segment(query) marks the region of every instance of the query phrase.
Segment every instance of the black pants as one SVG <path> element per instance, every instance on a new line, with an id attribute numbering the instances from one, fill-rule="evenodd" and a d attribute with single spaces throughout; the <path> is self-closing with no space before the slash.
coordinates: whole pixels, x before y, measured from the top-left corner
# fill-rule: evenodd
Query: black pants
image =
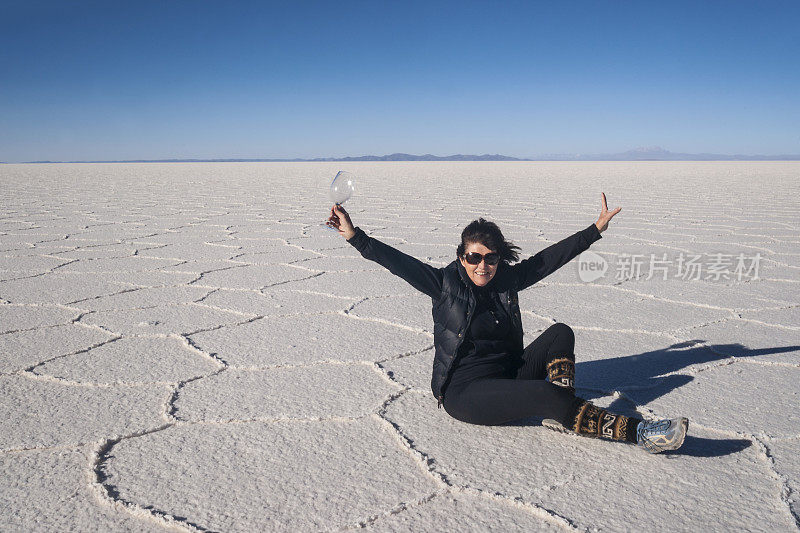
<path id="1" fill-rule="evenodd" d="M 443 405 L 449 415 L 463 422 L 485 425 L 498 425 L 529 417 L 550 418 L 566 423 L 574 409 L 576 398 L 568 389 L 545 381 L 547 363 L 554 358 L 574 353 L 574 333 L 570 327 L 562 323 L 555 323 L 526 347 L 522 355 L 521 365 L 510 376 L 478 378 L 467 383 L 449 387 L 445 391 Z"/>

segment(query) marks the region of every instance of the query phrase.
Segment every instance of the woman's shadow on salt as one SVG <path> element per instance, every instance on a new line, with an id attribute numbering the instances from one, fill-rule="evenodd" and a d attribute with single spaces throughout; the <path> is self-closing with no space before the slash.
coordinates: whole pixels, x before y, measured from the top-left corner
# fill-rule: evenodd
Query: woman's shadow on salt
<path id="1" fill-rule="evenodd" d="M 800 346 L 789 346 L 754 350 L 737 343 L 706 346 L 701 340 L 692 340 L 671 345 L 664 349 L 633 355 L 593 361 L 576 362 L 576 384 L 578 395 L 589 400 L 605 395 L 601 391 L 617 390 L 632 398 L 619 397 L 614 399 L 607 409 L 614 412 L 627 415 L 642 416 L 635 411 L 636 404 L 644 405 L 694 380 L 692 375 L 674 373 L 692 365 L 711 363 L 733 357 L 740 358 L 796 351 Z M 700 457 L 712 457 L 728 455 L 749 447 L 753 443 L 746 439 L 710 439 L 687 435 L 684 445 L 678 450 L 668 453 Z"/>

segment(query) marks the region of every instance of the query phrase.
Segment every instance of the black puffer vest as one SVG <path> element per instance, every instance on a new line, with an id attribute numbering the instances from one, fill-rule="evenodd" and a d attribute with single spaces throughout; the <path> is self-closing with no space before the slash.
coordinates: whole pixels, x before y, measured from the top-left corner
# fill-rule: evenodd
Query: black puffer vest
<path id="1" fill-rule="evenodd" d="M 431 386 L 434 395 L 439 401 L 440 407 L 447 384 L 454 368 L 454 364 L 471 323 L 476 305 L 476 300 L 472 289 L 473 285 L 460 261 L 454 261 L 443 269 L 442 290 L 438 301 L 434 300 L 432 312 L 434 323 L 434 342 L 435 350 Z M 500 301 L 511 319 L 513 332 L 513 346 L 521 353 L 523 349 L 523 333 L 516 284 L 507 266 L 501 263 L 494 277 L 490 283 L 492 290 L 498 293 Z"/>

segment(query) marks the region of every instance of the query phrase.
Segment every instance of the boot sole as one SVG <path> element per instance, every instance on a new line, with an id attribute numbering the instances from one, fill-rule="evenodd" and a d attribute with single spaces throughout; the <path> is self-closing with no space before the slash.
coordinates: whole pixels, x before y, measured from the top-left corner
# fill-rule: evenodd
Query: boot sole
<path id="1" fill-rule="evenodd" d="M 565 433 L 574 433 L 565 427 L 559 422 L 555 420 L 551 419 L 543 419 L 541 424 L 545 427 L 554 431 Z"/>
<path id="2" fill-rule="evenodd" d="M 681 418 L 680 423 L 683 429 L 682 434 L 680 440 L 677 445 L 673 448 L 672 449 L 676 449 L 680 448 L 683 444 L 687 433 L 688 431 L 688 418 Z"/>

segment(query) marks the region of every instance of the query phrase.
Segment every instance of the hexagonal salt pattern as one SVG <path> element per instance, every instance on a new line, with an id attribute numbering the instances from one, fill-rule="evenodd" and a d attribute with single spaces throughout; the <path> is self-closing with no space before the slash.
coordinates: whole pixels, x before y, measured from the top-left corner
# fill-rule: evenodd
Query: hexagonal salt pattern
<path id="1" fill-rule="evenodd" d="M 739 433 L 764 434 L 775 437 L 790 437 L 800 434 L 800 413 L 795 409 L 782 409 L 778 406 L 795 406 L 800 404 L 800 392 L 796 389 L 800 380 L 800 368 L 757 364 L 740 363 L 716 367 L 688 375 L 689 379 L 680 387 L 665 387 L 657 397 L 643 401 L 648 391 L 631 391 L 627 394 L 636 401 L 652 409 L 660 415 L 670 414 L 686 416 L 702 425 Z"/>
<path id="2" fill-rule="evenodd" d="M 0 396 L 3 400 L 0 412 L 0 450 L 12 450 L 42 448 L 57 446 L 75 446 L 107 437 L 126 435 L 161 426 L 165 421 L 163 414 L 165 405 L 169 398 L 170 388 L 164 385 L 120 386 L 89 386 L 31 377 L 23 374 L 0 376 Z"/>
<path id="3" fill-rule="evenodd" d="M 797 530 L 800 492 L 800 419 L 795 411 L 800 391 L 800 346 L 798 342 L 800 163 L 417 163 L 0 165 L 0 523 L 9 530 L 229 531 L 288 530 L 451 531 Z M 519 295 L 527 345 L 553 323 L 564 322 L 574 330 L 578 394 L 624 414 L 690 417 L 689 434 L 681 450 L 655 457 L 634 446 L 551 432 L 533 418 L 502 426 L 476 426 L 457 421 L 437 407 L 430 391 L 433 350 L 431 300 L 322 225 L 328 213 L 327 183 L 343 167 L 353 171 L 364 186 L 346 205 L 356 225 L 381 241 L 438 268 L 451 262 L 464 225 L 481 216 L 496 222 L 525 258 L 586 227 L 598 217 L 601 182 L 611 208 L 624 207 L 589 251 Z M 718 253 L 762 257 L 758 279 L 677 275 L 678 258 Z M 606 274 L 590 282 L 581 279 L 581 260 L 606 264 Z M 651 257 L 671 261 L 670 276 L 648 275 Z M 640 257 L 640 273 L 628 269 L 632 255 Z"/>
<path id="4" fill-rule="evenodd" d="M 0 299 L 10 303 L 44 304 L 42 303 L 65 304 L 92 299 L 102 296 L 115 294 L 130 290 L 130 286 L 122 282 L 109 281 L 90 274 L 62 273 L 56 271 L 33 277 L 29 277 L 0 282 Z"/>
<path id="5" fill-rule="evenodd" d="M 80 323 L 96 325 L 106 330 L 119 334 L 139 335 L 144 334 L 187 334 L 245 322 L 256 317 L 254 315 L 243 314 L 210 308 L 204 305 L 190 303 L 185 304 L 151 307 L 143 309 L 119 309 L 96 312 L 83 316 Z"/>
<path id="6" fill-rule="evenodd" d="M 372 365 L 355 363 L 324 364 L 248 371 L 232 369 L 201 380 L 190 381 L 182 390 L 174 405 L 176 419 L 199 421 L 259 420 L 285 418 L 318 418 L 363 416 L 378 409 L 384 401 L 401 387 L 380 374 Z M 358 387 L 351 387 L 354 382 L 358 382 Z"/>
<path id="7" fill-rule="evenodd" d="M 218 531 L 308 531 L 357 525 L 388 510 L 418 501 L 437 489 L 437 485 L 402 447 L 383 421 L 373 416 L 355 420 L 336 420 L 324 422 L 284 422 L 223 425 L 183 425 L 135 438 L 125 439 L 111 449 L 103 467 L 106 485 L 124 501 L 183 518 L 186 522 L 200 528 Z M 161 480 L 153 486 L 153 479 Z"/>
<path id="8" fill-rule="evenodd" d="M 254 290 L 237 290 L 219 289 L 212 292 L 200 301 L 205 305 L 232 311 L 260 316 L 305 314 L 309 308 L 319 312 L 343 310 L 349 309 L 357 300 L 352 298 L 345 298 L 324 294 L 286 290 L 272 288 L 260 291 Z"/>
<path id="9" fill-rule="evenodd" d="M 421 352 L 390 359 L 379 364 L 384 368 L 391 379 L 404 386 L 424 392 L 430 390 L 431 377 L 434 355 L 434 349 L 432 347 Z"/>
<path id="10" fill-rule="evenodd" d="M 92 349 L 63 357 L 42 364 L 31 370 L 37 374 L 48 375 L 63 380 L 84 383 L 102 384 L 175 383 L 193 378 L 219 370 L 223 366 L 220 362 L 192 347 L 183 338 L 176 336 L 163 338 L 133 337 L 122 338 Z"/>
<path id="11" fill-rule="evenodd" d="M 433 343 L 428 335 L 407 330 L 375 321 L 350 318 L 346 315 L 324 313 L 312 317 L 278 316 L 264 318 L 240 325 L 192 334 L 190 339 L 203 350 L 215 354 L 227 363 L 239 367 L 261 367 L 279 364 L 297 364 L 331 360 L 354 361 L 375 361 L 406 352 L 420 350 Z"/>
<path id="12" fill-rule="evenodd" d="M 210 290 L 192 286 L 176 286 L 172 287 L 160 287 L 128 288 L 125 292 L 83 300 L 74 305 L 78 308 L 91 311 L 117 311 L 125 309 L 143 309 L 171 303 L 187 303 L 199 300 L 208 294 Z"/>
<path id="13" fill-rule="evenodd" d="M 94 476 L 92 451 L 89 446 L 67 449 L 29 450 L 0 454 L 0 471 L 4 472 L 0 480 L 0 520 L 5 531 L 123 531 L 152 532 L 163 531 L 165 527 L 143 510 L 132 516 L 110 504 L 101 503 L 92 484 Z"/>
<path id="14" fill-rule="evenodd" d="M 379 298 L 369 298 L 356 304 L 350 313 L 355 316 L 379 318 L 384 321 L 402 325 L 407 327 L 432 333 L 433 329 L 433 320 L 431 312 L 431 298 L 420 293 L 409 296 L 398 296 Z"/>
<path id="15" fill-rule="evenodd" d="M 60 326 L 31 329 L 7 333 L 0 336 L 0 353 L 5 354 L 0 361 L 0 372 L 13 372 L 33 367 L 40 363 L 58 358 L 70 354 L 85 351 L 102 345 L 115 338 L 113 334 L 94 328 L 87 327 L 76 324 L 69 324 Z"/>
<path id="16" fill-rule="evenodd" d="M 800 440 L 796 439 L 773 439 L 764 444 L 767 453 L 772 461 L 777 474 L 780 478 L 786 493 L 785 499 L 789 506 L 796 518 L 800 509 L 800 465 L 797 460 L 798 455 L 800 455 Z"/>
<path id="17" fill-rule="evenodd" d="M 76 309 L 64 307 L 44 305 L 19 305 L 8 304 L 0 306 L 0 334 L 30 329 L 71 323 L 80 316 L 80 312 Z"/>
<path id="18" fill-rule="evenodd" d="M 550 516 L 545 512 L 532 506 L 528 506 L 518 501 L 509 501 L 487 493 L 459 491 L 439 494 L 415 506 L 406 508 L 403 512 L 390 514 L 379 518 L 365 528 L 368 531 L 382 532 L 389 531 L 407 531 L 431 533 L 446 531 L 557 532 L 565 530 L 565 523 Z"/>
<path id="19" fill-rule="evenodd" d="M 386 414 L 419 452 L 434 459 L 434 467 L 453 483 L 536 503 L 558 516 L 568 517 L 576 527 L 589 529 L 600 520 L 608 530 L 628 530 L 631 523 L 671 524 L 669 529 L 681 530 L 717 528 L 734 529 L 741 526 L 741 516 L 766 529 L 786 530 L 794 524 L 781 499 L 781 491 L 768 462 L 756 447 L 741 439 L 721 439 L 729 442 L 720 444 L 718 435 L 704 430 L 693 430 L 682 454 L 671 456 L 655 456 L 631 445 L 557 433 L 537 425 L 475 426 L 451 419 L 441 410 L 432 409 L 428 394 L 408 393 L 388 406 Z"/>

